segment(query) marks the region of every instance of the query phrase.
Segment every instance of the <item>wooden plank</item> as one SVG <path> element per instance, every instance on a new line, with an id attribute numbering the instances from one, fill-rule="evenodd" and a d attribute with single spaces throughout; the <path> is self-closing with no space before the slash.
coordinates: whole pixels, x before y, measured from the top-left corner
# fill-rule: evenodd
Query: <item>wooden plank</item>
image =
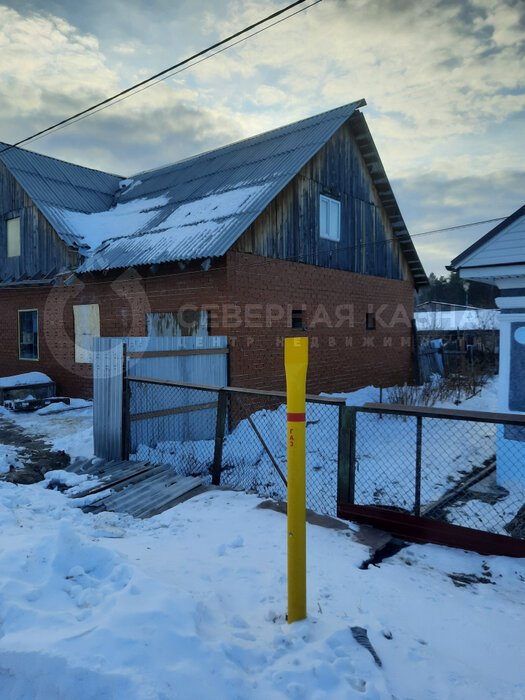
<path id="1" fill-rule="evenodd" d="M 163 379 L 156 379 L 147 377 L 129 376 L 126 381 L 132 382 L 147 383 L 164 385 L 213 392 L 217 392 L 223 390 L 233 393 L 246 394 L 268 397 L 284 398 L 286 400 L 286 392 L 226 386 L 217 386 L 175 381 Z M 306 394 L 306 401 L 331 405 L 340 405 L 346 403 L 346 399 L 337 397 L 327 397 L 318 395 Z"/>
<path id="2" fill-rule="evenodd" d="M 141 352 L 139 351 L 128 352 L 127 356 L 132 359 L 141 358 L 139 359 L 169 357 L 178 357 L 202 355 L 206 355 L 229 354 L 229 348 L 225 347 L 226 348 L 211 348 L 183 350 L 150 351 Z"/>
<path id="3" fill-rule="evenodd" d="M 344 519 L 372 526 L 390 533 L 397 537 L 419 543 L 430 543 L 474 551 L 484 555 L 499 555 L 513 557 L 525 557 L 525 540 L 518 539 L 507 536 L 477 530 L 426 518 L 369 506 L 361 506 L 339 503 L 337 510 L 338 517 Z"/>
<path id="4" fill-rule="evenodd" d="M 210 403 L 198 404 L 162 410 L 136 414 L 130 414 L 129 419 L 131 422 L 160 417 L 179 414 L 189 413 L 189 412 L 212 409 L 217 408 L 219 402 L 208 402 Z"/>
<path id="5" fill-rule="evenodd" d="M 375 413 L 377 412 L 410 416 L 418 416 L 430 418 L 438 418 L 468 421 L 494 423 L 525 425 L 525 416 L 521 414 L 469 411 L 471 410 L 435 408 L 416 406 L 404 406 L 392 404 L 365 403 L 362 407 L 357 407 L 357 411 L 364 412 Z"/>

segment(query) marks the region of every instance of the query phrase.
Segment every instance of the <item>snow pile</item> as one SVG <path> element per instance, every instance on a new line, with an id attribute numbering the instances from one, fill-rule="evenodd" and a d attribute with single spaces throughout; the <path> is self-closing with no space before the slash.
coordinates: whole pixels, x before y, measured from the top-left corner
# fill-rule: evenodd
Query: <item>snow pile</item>
<path id="1" fill-rule="evenodd" d="M 70 403 L 60 402 L 52 403 L 37 410 L 36 413 L 39 415 L 45 415 L 84 408 L 92 408 L 92 402 L 81 399 L 70 399 Z"/>
<path id="2" fill-rule="evenodd" d="M 17 459 L 17 455 L 22 451 L 22 448 L 9 445 L 0 444 L 0 474 L 4 474 L 9 472 L 11 468 L 23 468 L 23 463 Z"/>
<path id="3" fill-rule="evenodd" d="M 22 374 L 4 377 L 0 377 L 0 388 L 9 388 L 29 385 L 48 384 L 53 382 L 46 374 L 39 372 L 29 372 Z"/>
<path id="4" fill-rule="evenodd" d="M 525 673 L 521 658 L 525 608 L 523 601 L 524 561 L 476 555 L 429 545 L 408 547 L 378 567 L 358 568 L 369 555 L 368 548 L 354 540 L 353 530 L 337 531 L 308 525 L 308 620 L 286 625 L 286 519 L 279 513 L 255 508 L 260 501 L 254 496 L 220 491 L 205 493 L 151 520 L 140 521 L 110 513 L 86 516 L 64 495 L 36 485 L 21 487 L 0 483 L 0 530 L 3 544 L 0 554 L 0 620 L 0 680 L 3 698 L 151 699 L 156 698 L 306 698 L 440 698 L 523 697 Z M 355 641 L 349 628 L 363 627 L 383 665 L 379 669 L 369 652 Z"/>

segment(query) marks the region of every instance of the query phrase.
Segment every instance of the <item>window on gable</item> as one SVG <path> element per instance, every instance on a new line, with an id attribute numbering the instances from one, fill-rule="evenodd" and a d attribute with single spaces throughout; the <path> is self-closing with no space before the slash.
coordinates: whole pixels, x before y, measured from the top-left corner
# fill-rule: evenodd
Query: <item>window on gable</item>
<path id="1" fill-rule="evenodd" d="M 19 358 L 24 359 L 39 360 L 38 333 L 38 312 L 35 308 L 29 310 L 18 310 L 18 317 L 19 341 Z"/>
<path id="2" fill-rule="evenodd" d="M 341 205 L 340 201 L 324 195 L 320 195 L 320 237 L 334 241 L 340 241 L 340 236 Z"/>
<path id="3" fill-rule="evenodd" d="M 8 258 L 20 256 L 21 251 L 20 234 L 20 217 L 7 219 L 6 225 L 7 233 L 7 256 Z"/>
<path id="4" fill-rule="evenodd" d="M 375 330 L 376 326 L 375 312 L 370 312 L 366 313 L 366 330 Z"/>

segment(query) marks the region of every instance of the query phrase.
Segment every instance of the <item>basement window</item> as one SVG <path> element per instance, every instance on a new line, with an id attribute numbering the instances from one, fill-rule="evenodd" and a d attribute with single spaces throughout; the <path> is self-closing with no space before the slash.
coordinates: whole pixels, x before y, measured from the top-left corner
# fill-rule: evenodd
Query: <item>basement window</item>
<path id="1" fill-rule="evenodd" d="M 291 323 L 292 329 L 304 330 L 304 326 L 303 309 L 296 309 L 291 311 Z"/>
<path id="2" fill-rule="evenodd" d="M 38 311 L 35 309 L 19 310 L 18 315 L 19 347 L 19 359 L 35 360 L 39 360 L 38 329 Z"/>
<path id="3" fill-rule="evenodd" d="M 366 313 L 366 330 L 375 330 L 376 326 L 375 312 L 370 312 Z"/>
<path id="4" fill-rule="evenodd" d="M 7 237 L 7 258 L 19 257 L 21 252 L 20 231 L 20 216 L 15 218 L 7 219 L 6 223 Z"/>
<path id="5" fill-rule="evenodd" d="M 320 195 L 320 237 L 334 241 L 340 241 L 340 236 L 341 202 L 325 195 Z"/>

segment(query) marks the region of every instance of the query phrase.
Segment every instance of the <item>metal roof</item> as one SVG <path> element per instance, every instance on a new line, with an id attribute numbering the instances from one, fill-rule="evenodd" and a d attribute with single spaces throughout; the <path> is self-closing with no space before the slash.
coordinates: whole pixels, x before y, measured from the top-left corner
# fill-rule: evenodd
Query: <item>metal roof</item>
<path id="1" fill-rule="evenodd" d="M 79 268 L 80 272 L 219 256 L 223 255 L 275 197 L 357 109 L 365 104 L 364 99 L 350 104 L 156 170 L 140 173 L 129 179 L 129 185 L 119 195 L 115 214 L 126 212 L 126 206 L 142 200 L 146 209 L 150 198 L 166 195 L 166 202 L 147 223 L 125 237 L 113 238 L 91 254 Z"/>
<path id="2" fill-rule="evenodd" d="M 19 148 L 0 142 L 0 159 L 15 179 L 20 184 L 65 243 L 70 246 L 78 246 L 78 238 L 75 231 L 68 226 L 63 217 L 57 214 L 63 209 L 89 213 L 105 211 L 112 205 L 121 177 L 70 163 Z"/>
<path id="3" fill-rule="evenodd" d="M 357 110 L 366 104 L 363 99 L 338 108 L 164 167 L 140 173 L 123 181 L 120 177 L 85 168 L 17 148 L 8 149 L 0 158 L 67 244 L 77 246 L 85 259 L 77 272 L 96 271 L 172 261 L 215 257 L 223 255 L 302 168 L 326 143 L 345 122 L 349 121 L 361 152 L 418 288 L 427 283 L 427 278 L 406 227 L 363 115 Z"/>

